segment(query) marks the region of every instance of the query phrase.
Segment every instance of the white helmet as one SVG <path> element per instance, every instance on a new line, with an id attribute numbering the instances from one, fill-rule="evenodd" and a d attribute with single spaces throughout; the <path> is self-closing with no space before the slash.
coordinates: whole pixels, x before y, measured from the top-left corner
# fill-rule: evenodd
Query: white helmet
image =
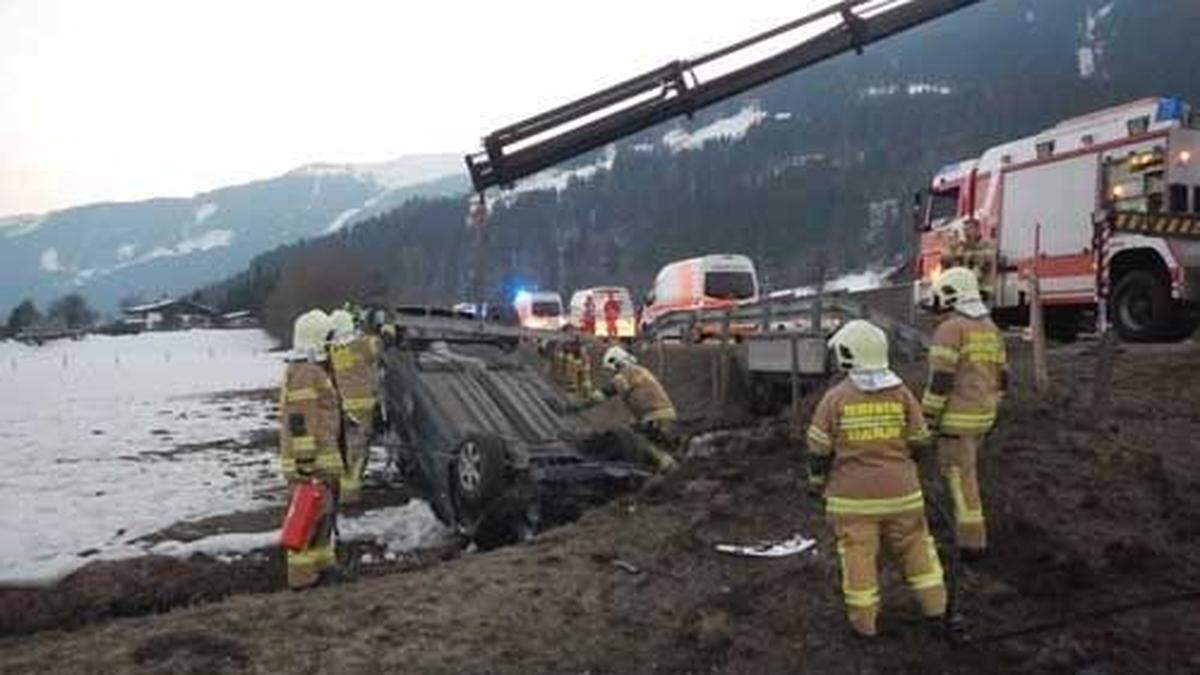
<path id="1" fill-rule="evenodd" d="M 870 322 L 863 320 L 852 320 L 841 327 L 827 343 L 833 351 L 840 368 L 848 373 L 851 381 L 860 391 L 877 391 L 891 388 L 902 384 L 901 379 L 889 369 L 888 340 L 885 332 Z"/>
<path id="2" fill-rule="evenodd" d="M 333 330 L 333 325 L 329 315 L 319 309 L 313 309 L 297 318 L 294 324 L 293 333 L 293 349 L 309 361 L 316 362 L 324 361 L 326 357 L 326 345 Z"/>
<path id="3" fill-rule="evenodd" d="M 934 282 L 934 294 L 940 307 L 945 310 L 957 310 L 972 316 L 976 316 L 987 313 L 986 307 L 982 304 L 978 280 L 974 271 L 965 267 L 956 267 L 945 270 Z"/>
<path id="4" fill-rule="evenodd" d="M 604 367 L 611 371 L 616 371 L 621 367 L 627 365 L 635 365 L 637 361 L 635 357 L 620 346 L 612 346 L 605 353 L 602 360 Z"/>
<path id="5" fill-rule="evenodd" d="M 333 332 L 333 339 L 340 342 L 349 340 L 355 337 L 356 331 L 354 318 L 350 312 L 344 309 L 337 309 L 329 314 L 329 319 L 331 323 Z"/>
<path id="6" fill-rule="evenodd" d="M 828 341 L 828 345 L 833 352 L 840 368 L 845 371 L 853 373 L 885 370 L 889 368 L 888 351 L 888 342 L 886 334 L 872 323 L 864 320 L 852 320 L 841 327 Z"/>

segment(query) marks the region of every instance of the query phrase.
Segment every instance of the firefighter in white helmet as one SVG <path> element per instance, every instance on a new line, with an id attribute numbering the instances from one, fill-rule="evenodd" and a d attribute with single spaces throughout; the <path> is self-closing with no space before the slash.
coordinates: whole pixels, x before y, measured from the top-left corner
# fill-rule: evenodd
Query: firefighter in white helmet
<path id="1" fill-rule="evenodd" d="M 1003 338 L 982 301 L 976 274 L 968 268 L 956 267 L 944 271 L 934 282 L 935 311 L 949 314 L 935 331 L 929 354 L 930 374 L 922 401 L 927 422 L 937 438 L 939 462 L 954 502 L 957 541 L 965 559 L 972 560 L 984 555 L 987 545 L 984 513 L 977 474 L 977 463 L 982 439 L 995 423 L 1001 396 L 1006 386 L 1006 352 Z"/>
<path id="2" fill-rule="evenodd" d="M 376 427 L 381 345 L 378 336 L 361 334 L 357 329 L 353 315 L 344 308 L 331 313 L 330 318 L 333 325 L 333 342 L 329 349 L 334 379 L 340 397 L 344 434 L 346 469 L 341 478 L 341 499 L 343 504 L 352 505 L 360 502 L 370 443 Z"/>
<path id="3" fill-rule="evenodd" d="M 846 378 L 827 392 L 815 410 L 806 433 L 810 491 L 825 494 L 825 510 L 834 528 L 841 565 L 842 590 L 851 627 L 862 636 L 875 636 L 880 599 L 876 559 L 883 541 L 902 567 L 908 585 L 916 595 L 923 612 L 940 630 L 947 600 L 942 568 L 925 518 L 924 503 L 914 451 L 930 440 L 919 402 L 889 366 L 887 338 L 883 331 L 867 321 L 853 320 L 844 325 L 828 342 Z"/>
<path id="4" fill-rule="evenodd" d="M 330 318 L 320 310 L 313 310 L 302 315 L 294 322 L 293 349 L 286 366 L 280 401 L 280 433 L 281 467 L 284 478 L 292 489 L 316 478 L 328 492 L 325 509 L 306 548 L 287 551 L 287 581 L 290 588 L 299 589 L 315 585 L 337 567 L 334 532 L 340 481 L 343 473 L 343 460 L 339 447 L 341 420 L 339 398 L 327 366 L 327 347 L 333 328 Z"/>
<path id="5" fill-rule="evenodd" d="M 620 346 L 613 346 L 606 351 L 602 359 L 603 367 L 611 373 L 611 382 L 602 390 L 605 396 L 620 396 L 635 418 L 635 430 L 647 443 L 639 449 L 659 471 L 666 472 L 674 469 L 677 464 L 668 450 L 678 444 L 675 424 L 677 418 L 676 409 L 665 389 L 648 369 L 638 364 L 636 358 Z"/>

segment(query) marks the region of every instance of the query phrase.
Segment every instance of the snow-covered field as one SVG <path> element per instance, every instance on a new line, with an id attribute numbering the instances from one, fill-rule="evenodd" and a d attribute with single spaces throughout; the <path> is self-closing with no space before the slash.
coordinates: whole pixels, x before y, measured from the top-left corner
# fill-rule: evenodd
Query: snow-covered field
<path id="1" fill-rule="evenodd" d="M 90 336 L 80 341 L 57 341 L 38 347 L 0 341 L 0 455 L 7 470 L 0 472 L 0 584 L 47 583 L 95 559 L 127 557 L 147 553 L 187 556 L 193 553 L 234 554 L 274 544 L 278 532 L 220 534 L 189 543 L 134 541 L 178 522 L 257 509 L 283 502 L 275 448 L 246 442 L 253 432 L 274 427 L 273 400 L 226 394 L 277 387 L 284 363 L 265 334 L 252 330 L 197 330 L 116 337 Z M 344 539 L 376 539 L 393 552 L 435 543 L 448 535 L 425 503 L 414 500 L 407 505 L 369 512 L 340 523 Z"/>
<path id="2" fill-rule="evenodd" d="M 262 506 L 254 496 L 269 487 L 255 471 L 233 471 L 230 464 L 270 461 L 271 449 L 236 447 L 200 452 L 176 452 L 182 445 L 244 439 L 251 431 L 271 427 L 267 401 L 214 397 L 217 393 L 275 386 L 282 368 L 279 355 L 268 353 L 272 342 L 260 331 L 218 331 L 212 330 L 115 337 L 90 336 L 80 341 L 57 341 L 38 347 L 3 341 L 0 346 L 0 450 L 6 469 L 0 476 L 0 583 L 59 575 L 87 561 L 78 554 L 92 548 L 105 558 L 141 552 L 128 542 L 181 520 Z"/>

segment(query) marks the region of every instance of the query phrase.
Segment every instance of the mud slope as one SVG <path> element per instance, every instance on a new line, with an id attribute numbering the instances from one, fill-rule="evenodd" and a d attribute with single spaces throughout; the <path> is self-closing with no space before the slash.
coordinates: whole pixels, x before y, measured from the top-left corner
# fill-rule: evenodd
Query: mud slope
<path id="1" fill-rule="evenodd" d="M 867 645 L 849 637 L 836 588 L 836 566 L 819 507 L 802 492 L 803 457 L 786 443 L 784 422 L 762 420 L 757 427 L 712 438 L 679 472 L 525 545 L 459 558 L 428 568 L 311 592 L 250 595 L 158 616 L 123 619 L 78 630 L 0 640 L 0 672 L 576 672 L 867 673 L 880 672 L 1189 672 L 1200 668 L 1200 546 L 1200 419 L 1197 345 L 1127 348 L 1116 367 L 1113 421 L 1097 424 L 1091 406 L 1090 378 L 1095 359 L 1086 345 L 1056 352 L 1054 376 L 1061 393 L 1040 400 L 1022 392 L 1011 397 L 1001 430 L 990 442 L 983 469 L 995 556 L 964 574 L 964 609 L 976 637 L 973 645 L 952 649 L 927 633 L 894 571 L 884 576 L 884 637 Z M 819 536 L 818 553 L 773 561 L 732 558 L 713 552 L 714 543 L 789 536 L 796 531 Z"/>

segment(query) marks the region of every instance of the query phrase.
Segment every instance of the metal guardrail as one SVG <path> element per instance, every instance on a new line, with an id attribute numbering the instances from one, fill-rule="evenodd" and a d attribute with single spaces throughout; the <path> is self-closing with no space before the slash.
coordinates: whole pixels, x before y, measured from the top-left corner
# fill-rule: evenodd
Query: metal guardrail
<path id="1" fill-rule="evenodd" d="M 410 315 L 402 314 L 394 317 L 389 323 L 397 328 L 397 339 L 420 340 L 443 340 L 451 342 L 482 342 L 496 340 L 508 340 L 512 341 L 535 340 L 554 342 L 596 341 L 594 337 L 575 332 L 534 329 L 502 324 L 490 320 L 429 315 Z"/>
<path id="2" fill-rule="evenodd" d="M 810 337 L 817 335 L 826 336 L 829 332 L 822 328 L 828 315 L 839 315 L 843 318 L 869 320 L 887 332 L 895 349 L 908 358 L 921 358 L 928 346 L 929 338 L 919 330 L 855 300 L 852 291 L 800 297 L 768 298 L 755 303 L 724 309 L 679 310 L 665 314 L 646 329 L 646 337 L 653 339 L 672 337 L 687 339 L 702 332 L 704 326 L 718 326 L 718 330 L 709 332 L 717 337 L 727 337 L 734 333 L 749 339 L 767 337 L 777 333 Z M 778 331 L 777 326 L 782 323 L 799 327 L 802 318 L 809 328 L 799 330 L 789 327 Z"/>

